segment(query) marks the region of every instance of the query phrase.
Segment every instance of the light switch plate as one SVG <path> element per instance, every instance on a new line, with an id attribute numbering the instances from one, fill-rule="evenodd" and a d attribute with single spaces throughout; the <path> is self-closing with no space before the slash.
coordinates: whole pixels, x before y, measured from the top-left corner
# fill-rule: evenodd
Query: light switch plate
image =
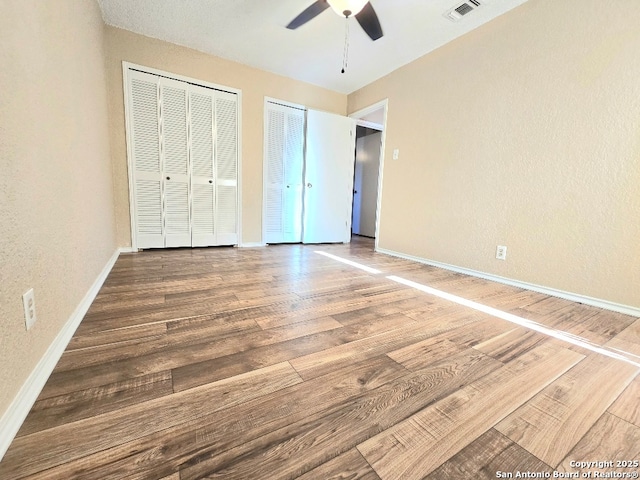
<path id="1" fill-rule="evenodd" d="M 23 294 L 23 302 L 25 318 L 26 329 L 29 330 L 36 323 L 36 317 L 35 300 L 33 287 L 27 291 L 27 292 Z"/>

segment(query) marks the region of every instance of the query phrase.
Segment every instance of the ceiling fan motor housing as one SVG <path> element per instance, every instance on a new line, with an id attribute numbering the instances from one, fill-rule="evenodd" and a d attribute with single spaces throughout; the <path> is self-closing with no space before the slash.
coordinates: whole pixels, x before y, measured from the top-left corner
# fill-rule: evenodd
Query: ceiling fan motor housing
<path id="1" fill-rule="evenodd" d="M 357 15 L 364 7 L 368 2 L 368 0 L 328 0 L 328 2 L 331 7 L 337 14 L 348 18 L 353 15 Z"/>
<path id="2" fill-rule="evenodd" d="M 373 40 L 377 40 L 383 36 L 383 31 L 376 13 L 371 3 L 367 0 L 316 0 L 295 18 L 286 26 L 287 29 L 294 30 L 305 24 L 323 12 L 330 7 L 333 9 L 336 14 L 344 18 L 349 18 L 354 16 L 367 35 Z M 478 0 L 468 0 L 471 1 L 480 1 Z"/>

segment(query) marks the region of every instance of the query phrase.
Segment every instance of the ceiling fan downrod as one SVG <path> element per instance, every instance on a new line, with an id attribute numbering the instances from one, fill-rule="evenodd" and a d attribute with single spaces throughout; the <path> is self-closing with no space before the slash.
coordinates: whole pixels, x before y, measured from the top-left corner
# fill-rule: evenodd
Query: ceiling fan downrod
<path id="1" fill-rule="evenodd" d="M 345 41 L 343 55 L 343 66 L 341 72 L 343 74 L 345 73 L 347 66 L 348 59 L 349 41 L 349 16 L 345 14 Z"/>

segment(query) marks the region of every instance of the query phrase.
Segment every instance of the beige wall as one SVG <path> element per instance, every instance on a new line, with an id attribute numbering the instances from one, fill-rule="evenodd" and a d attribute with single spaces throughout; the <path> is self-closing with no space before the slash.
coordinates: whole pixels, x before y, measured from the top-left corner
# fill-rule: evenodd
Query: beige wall
<path id="1" fill-rule="evenodd" d="M 118 239 L 119 245 L 130 246 L 131 241 L 123 95 L 122 60 L 209 82 L 242 90 L 242 243 L 262 242 L 262 182 L 264 97 L 267 96 L 305 105 L 311 108 L 342 114 L 346 114 L 347 96 L 341 94 L 216 57 L 193 50 L 112 27 L 106 27 L 107 49 L 107 65 L 109 96 L 112 157 L 113 161 Z"/>
<path id="2" fill-rule="evenodd" d="M 0 417 L 4 412 L 64 324 L 68 320 L 116 249 L 109 148 L 107 103 L 103 56 L 103 23 L 96 1 L 51 2 L 36 0 L 4 0 L 0 9 L 0 196 Z M 30 331 L 25 330 L 21 296 L 32 286 L 35 292 L 38 321 Z"/>
<path id="3" fill-rule="evenodd" d="M 388 97 L 389 107 L 379 247 L 436 261 L 640 308 L 640 60 L 640 1 L 603 2 L 599 0 L 531 0 L 524 5 L 349 96 L 348 112 L 353 112 Z M 494 259 L 497 244 L 508 246 L 507 261 Z M 391 160 L 392 149 L 400 148 L 400 160 Z"/>

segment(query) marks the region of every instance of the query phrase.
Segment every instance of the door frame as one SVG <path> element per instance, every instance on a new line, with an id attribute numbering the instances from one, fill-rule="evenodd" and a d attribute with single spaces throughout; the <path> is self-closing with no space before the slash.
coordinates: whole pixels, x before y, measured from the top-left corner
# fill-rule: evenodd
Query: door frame
<path id="1" fill-rule="evenodd" d="M 381 134 L 380 139 L 380 144 L 381 141 L 383 129 L 381 124 L 359 120 L 356 120 L 356 127 L 363 127 L 367 129 L 373 130 Z M 354 215 L 356 202 L 356 175 L 358 163 L 358 138 L 356 134 L 356 144 L 354 172 L 354 191 L 352 203 L 352 220 Z M 376 182 L 376 203 L 378 196 L 378 188 L 379 186 Z M 380 150 L 378 153 L 379 158 L 377 159 L 379 165 L 380 159 Z M 353 223 L 352 221 L 352 234 L 354 234 Z M 375 238 L 375 223 L 374 225 L 374 240 Z M 379 170 L 376 179 L 376 181 L 379 177 Z M 362 201 L 360 201 L 360 208 L 362 205 Z M 359 212 L 361 214 L 361 207 Z M 364 136 L 361 138 L 365 138 Z M 377 210 L 377 203 L 376 208 Z"/>
<path id="2" fill-rule="evenodd" d="M 365 108 L 352 113 L 347 116 L 356 119 L 357 125 L 366 126 L 372 126 L 372 124 L 360 119 L 367 115 L 383 108 L 383 118 L 380 152 L 380 157 L 378 177 L 377 199 L 374 248 L 377 252 L 379 241 L 379 233 L 382 195 L 385 152 L 388 108 L 388 98 L 387 98 Z"/>
<path id="3" fill-rule="evenodd" d="M 125 136 L 127 156 L 129 207 L 131 238 L 131 249 L 136 252 L 138 248 L 136 229 L 136 215 L 133 180 L 133 150 L 130 119 L 132 108 L 130 104 L 131 99 L 128 93 L 129 75 L 129 70 L 136 70 L 151 74 L 230 93 L 237 95 L 237 195 L 236 203 L 237 213 L 238 245 L 242 245 L 242 127 L 242 90 L 205 81 L 129 62 L 123 60 L 122 64 L 123 78 L 123 93 L 125 124 Z"/>
<path id="4" fill-rule="evenodd" d="M 262 211 L 261 246 L 267 246 L 266 240 L 267 236 L 266 228 L 267 226 L 266 222 L 267 214 L 268 172 L 267 151 L 268 147 L 267 143 L 268 139 L 268 120 L 267 103 L 273 103 L 282 106 L 292 108 L 303 111 L 305 115 L 305 130 L 306 128 L 306 117 L 307 107 L 303 105 L 294 103 L 271 97 L 265 96 L 263 104 L 263 160 L 262 158 L 263 167 L 262 192 L 263 190 L 262 201 Z M 304 174 L 304 164 L 303 166 L 303 176 Z"/>

